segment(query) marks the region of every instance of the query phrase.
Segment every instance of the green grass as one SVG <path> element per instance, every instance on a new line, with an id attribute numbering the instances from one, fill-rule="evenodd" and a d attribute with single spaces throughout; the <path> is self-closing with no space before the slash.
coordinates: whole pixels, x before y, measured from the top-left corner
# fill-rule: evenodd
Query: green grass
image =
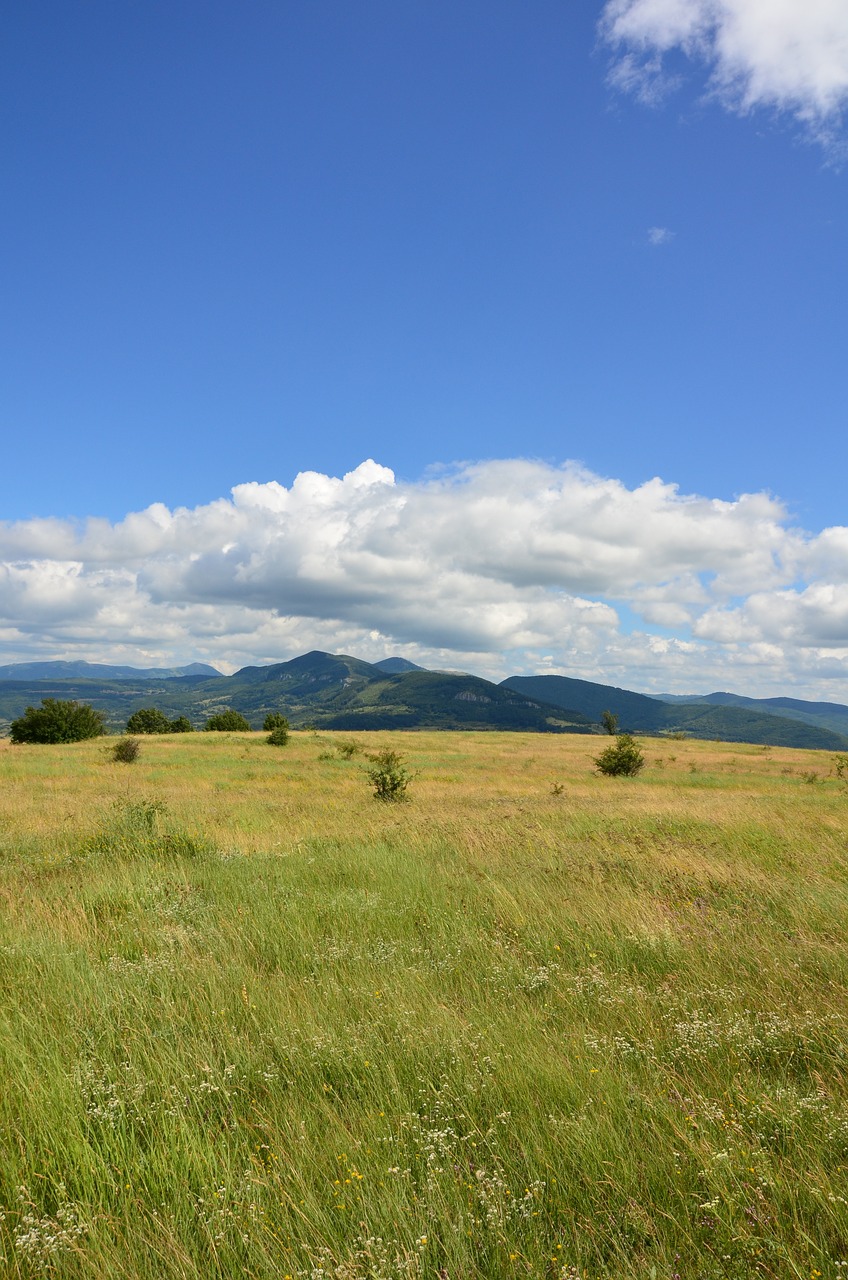
<path id="1" fill-rule="evenodd" d="M 701 743 L 644 743 L 648 764 L 638 779 L 602 779 L 591 771 L 599 739 L 492 734 L 355 734 L 362 749 L 398 748 L 417 775 L 404 805 L 373 800 L 363 752 L 346 759 L 335 749 L 352 735 L 295 733 L 285 749 L 269 748 L 262 735 L 190 735 L 144 741 L 139 762 L 117 765 L 102 742 L 60 748 L 0 746 L 0 1210 L 0 1273 L 7 1276 L 361 1278 L 612 1277 L 630 1280 L 840 1276 L 848 1272 L 848 960 L 844 945 L 848 891 L 848 792 L 827 755 Z"/>

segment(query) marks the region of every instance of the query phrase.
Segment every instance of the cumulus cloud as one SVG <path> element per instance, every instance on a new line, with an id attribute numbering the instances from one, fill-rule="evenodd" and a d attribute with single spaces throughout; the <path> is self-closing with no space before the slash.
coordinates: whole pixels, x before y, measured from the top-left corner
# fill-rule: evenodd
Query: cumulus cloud
<path id="1" fill-rule="evenodd" d="M 616 85 L 654 102 L 678 86 L 680 74 L 669 69 L 670 56 L 678 52 L 708 68 L 708 91 L 732 109 L 743 113 L 761 107 L 791 113 L 822 138 L 833 139 L 848 98 L 848 6 L 841 0 L 707 0 L 607 0 L 600 25 L 604 37 L 616 52 L 611 76 Z"/>
<path id="2" fill-rule="evenodd" d="M 812 535 L 792 525 L 782 504 L 767 493 L 747 494 L 730 501 L 685 494 L 658 478 L 633 488 L 569 464 L 557 467 L 522 459 L 467 465 L 415 483 L 398 483 L 390 470 L 370 460 L 342 478 L 303 472 L 287 487 L 277 482 L 238 484 L 228 497 L 194 509 L 153 506 L 117 522 L 34 520 L 0 526 L 0 649 L 6 662 L 45 655 L 154 665 L 203 658 L 229 670 L 249 663 L 282 660 L 314 647 L 376 659 L 398 651 L 427 665 L 470 669 L 495 677 L 514 671 L 553 670 L 645 688 L 726 686 L 733 668 L 745 673 L 749 691 L 752 653 L 771 684 L 826 681 L 848 673 L 848 530 L 839 528 Z"/>

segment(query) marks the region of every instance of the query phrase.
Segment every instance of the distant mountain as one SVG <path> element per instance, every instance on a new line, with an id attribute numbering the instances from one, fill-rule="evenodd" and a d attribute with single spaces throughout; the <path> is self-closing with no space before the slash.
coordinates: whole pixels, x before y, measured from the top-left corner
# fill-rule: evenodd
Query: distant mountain
<path id="1" fill-rule="evenodd" d="M 55 660 L 12 664 L 0 666 L 0 680 L 27 681 L 66 679 L 135 680 L 140 678 L 163 679 L 194 677 L 207 679 L 221 677 L 221 673 L 206 663 L 193 663 L 182 667 L 141 669 L 132 667 L 90 663 L 83 661 L 65 661 Z"/>
<path id="2" fill-rule="evenodd" d="M 694 703 L 668 707 L 667 733 L 678 730 L 687 732 L 694 737 L 727 741 L 838 751 L 848 750 L 848 737 L 828 729 L 783 716 L 768 714 L 741 706 L 714 706 L 710 704 Z"/>
<path id="3" fill-rule="evenodd" d="M 509 677 L 503 685 L 556 705 L 577 709 L 597 723 L 607 709 L 619 717 L 620 728 L 626 731 L 654 733 L 683 732 L 698 738 L 843 751 L 848 747 L 848 735 L 773 707 L 768 710 L 757 700 L 743 699 L 728 704 L 721 701 L 734 695 L 717 695 L 688 702 L 669 702 L 609 686 L 554 675 L 529 677 Z M 793 701 L 774 699 L 770 703 Z"/>
<path id="4" fill-rule="evenodd" d="M 259 667 L 246 667 L 229 677 L 218 675 L 212 679 L 189 677 L 96 680 L 89 678 L 16 681 L 0 681 L 0 723 L 10 721 L 45 696 L 81 700 L 105 711 L 110 729 L 121 729 L 132 712 L 144 706 L 157 706 L 170 718 L 185 714 L 199 729 L 210 715 L 230 707 L 245 715 L 254 728 L 259 728 L 268 712 L 283 712 L 294 728 L 307 726 L 341 730 L 398 728 L 499 729 L 545 732 L 593 732 L 593 726 L 581 713 L 556 707 L 471 675 L 412 670 L 392 673 L 353 657 L 314 651 L 287 662 Z"/>
<path id="5" fill-rule="evenodd" d="M 394 728 L 505 729 L 518 731 L 596 733 L 605 709 L 618 716 L 621 730 L 655 734 L 681 732 L 700 738 L 848 752 L 848 706 L 787 699 L 754 700 L 726 693 L 672 702 L 607 685 L 560 676 L 511 677 L 498 685 L 467 673 L 427 671 L 396 657 L 372 664 L 350 656 L 313 651 L 287 662 L 243 668 L 228 678 L 205 664 L 152 670 L 69 662 L 15 664 L 0 669 L 0 729 L 44 697 L 81 700 L 105 712 L 110 730 L 121 730 L 132 711 L 155 705 L 170 719 L 184 714 L 200 729 L 210 715 L 231 707 L 244 715 L 258 729 L 269 712 L 283 712 L 294 726 L 346 731 Z"/>
<path id="6" fill-rule="evenodd" d="M 517 676 L 507 678 L 501 685 L 535 698 L 579 711 L 595 723 L 599 723 L 603 712 L 609 710 L 618 716 L 623 730 L 657 731 L 665 726 L 666 706 L 656 699 L 612 686 L 556 675 L 523 677 Z"/>
<path id="7" fill-rule="evenodd" d="M 284 686 L 286 696 L 307 695 L 311 698 L 323 691 L 337 692 L 337 685 L 347 687 L 358 682 L 367 682 L 376 678 L 377 669 L 373 664 L 345 655 L 333 655 L 320 651 L 311 651 L 306 654 L 285 662 L 262 666 L 242 668 L 229 678 L 231 685 L 261 685 Z"/>
<path id="8" fill-rule="evenodd" d="M 708 704 L 739 707 L 778 717 L 795 720 L 848 736 L 848 706 L 839 703 L 806 701 L 787 697 L 756 699 L 725 692 L 718 692 L 685 699 L 689 703 L 697 702 Z M 678 703 L 680 699 L 672 695 L 662 695 L 662 701 Z"/>
<path id="9" fill-rule="evenodd" d="M 226 685 L 217 681 L 213 693 L 258 722 L 270 711 L 281 710 L 293 725 L 304 724 L 333 729 L 426 728 L 508 728 L 535 731 L 591 731 L 591 724 L 580 713 L 568 713 L 471 675 L 430 672 L 420 669 L 390 673 L 380 667 L 346 655 L 332 655 L 315 651 L 285 663 L 245 668 L 228 679 Z"/>
<path id="10" fill-rule="evenodd" d="M 383 671 L 390 674 L 395 674 L 412 671 L 420 671 L 426 669 L 408 660 L 401 657 L 394 656 L 382 660 L 374 664 L 378 668 Z"/>

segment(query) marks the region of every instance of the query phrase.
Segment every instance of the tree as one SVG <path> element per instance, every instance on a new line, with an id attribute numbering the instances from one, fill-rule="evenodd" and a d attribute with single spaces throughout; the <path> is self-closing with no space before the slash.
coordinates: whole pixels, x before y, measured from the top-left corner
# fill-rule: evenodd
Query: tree
<path id="1" fill-rule="evenodd" d="M 166 734 L 173 731 L 171 723 L 162 711 L 154 707 L 140 709 L 132 714 L 127 721 L 126 734 Z"/>
<path id="2" fill-rule="evenodd" d="M 170 722 L 170 732 L 175 733 L 182 733 L 193 732 L 193 726 L 189 720 L 184 716 L 180 716 Z"/>
<path id="3" fill-rule="evenodd" d="M 269 732 L 278 728 L 289 729 L 289 723 L 287 718 L 280 713 L 272 713 L 266 715 L 263 725 L 264 731 Z"/>
<path id="4" fill-rule="evenodd" d="M 93 709 L 89 704 L 45 698 L 39 708 L 28 707 L 23 715 L 11 723 L 10 734 L 12 743 L 27 743 L 54 744 L 75 742 L 100 736 L 105 733 L 104 713 Z"/>
<path id="5" fill-rule="evenodd" d="M 209 717 L 204 727 L 205 731 L 218 731 L 222 732 L 235 731 L 250 731 L 250 724 L 242 714 L 234 710 L 230 709 Z"/>
<path id="6" fill-rule="evenodd" d="M 619 717 L 606 709 L 602 714 L 601 719 L 601 723 L 606 732 L 611 736 L 615 736 L 618 729 Z"/>
<path id="7" fill-rule="evenodd" d="M 643 754 L 637 742 L 628 734 L 620 734 L 594 761 L 598 772 L 608 776 L 635 776 L 644 766 L 645 762 Z"/>

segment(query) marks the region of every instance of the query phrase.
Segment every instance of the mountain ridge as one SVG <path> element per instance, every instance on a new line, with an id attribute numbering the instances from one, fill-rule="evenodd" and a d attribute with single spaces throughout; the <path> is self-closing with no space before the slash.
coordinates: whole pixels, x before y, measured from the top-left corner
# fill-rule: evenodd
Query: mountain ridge
<path id="1" fill-rule="evenodd" d="M 197 728 L 211 715 L 229 708 L 242 712 L 256 729 L 270 711 L 286 714 L 293 727 L 341 730 L 402 728 L 493 729 L 535 732 L 599 733 L 601 714 L 608 710 L 618 716 L 621 730 L 662 736 L 675 735 L 848 752 L 848 705 L 804 703 L 793 699 L 756 700 L 726 693 L 696 697 L 688 701 L 666 700 L 613 686 L 562 676 L 512 676 L 498 684 L 464 672 L 429 671 L 399 658 L 373 663 L 348 655 L 314 650 L 284 662 L 244 667 L 228 677 L 201 663 L 181 668 L 136 669 L 105 666 L 105 671 L 121 673 L 105 680 L 97 663 L 13 664 L 0 670 L 0 729 L 44 696 L 85 701 L 105 712 L 109 729 L 121 731 L 130 714 L 144 706 L 157 705 L 170 719 L 186 715 Z M 49 678 L 10 679 L 2 672 L 31 670 L 53 672 Z M 820 721 L 824 713 L 845 723 L 845 733 Z"/>
<path id="2" fill-rule="evenodd" d="M 667 702 L 660 698 L 567 677 L 548 675 L 527 677 L 517 676 L 506 678 L 504 685 L 556 704 L 573 706 L 597 721 L 606 709 L 618 716 L 621 730 L 669 735 L 677 733 L 700 738 L 844 751 L 848 745 L 848 707 L 844 708 L 846 715 L 846 732 L 841 732 L 802 717 L 781 715 L 774 711 L 759 710 L 759 700 L 739 698 L 740 705 L 701 698 L 687 702 Z M 719 695 L 730 699 L 735 695 Z"/>
<path id="3" fill-rule="evenodd" d="M 685 701 L 730 706 L 745 707 L 762 713 L 796 720 L 844 734 L 848 734 L 848 705 L 823 701 L 810 701 L 781 696 L 762 699 L 756 699 L 741 695 L 725 692 L 715 692 Z M 680 697 L 672 695 L 663 695 L 663 700 L 678 705 Z"/>
<path id="4" fill-rule="evenodd" d="M 213 678 L 222 677 L 222 673 L 209 664 L 194 662 L 181 667 L 157 668 L 137 668 L 130 666 L 91 663 L 81 660 L 49 660 L 10 664 L 0 666 L 0 681 L 22 681 L 66 679 L 87 679 L 116 680 L 146 678 L 152 679 L 195 678 Z"/>

